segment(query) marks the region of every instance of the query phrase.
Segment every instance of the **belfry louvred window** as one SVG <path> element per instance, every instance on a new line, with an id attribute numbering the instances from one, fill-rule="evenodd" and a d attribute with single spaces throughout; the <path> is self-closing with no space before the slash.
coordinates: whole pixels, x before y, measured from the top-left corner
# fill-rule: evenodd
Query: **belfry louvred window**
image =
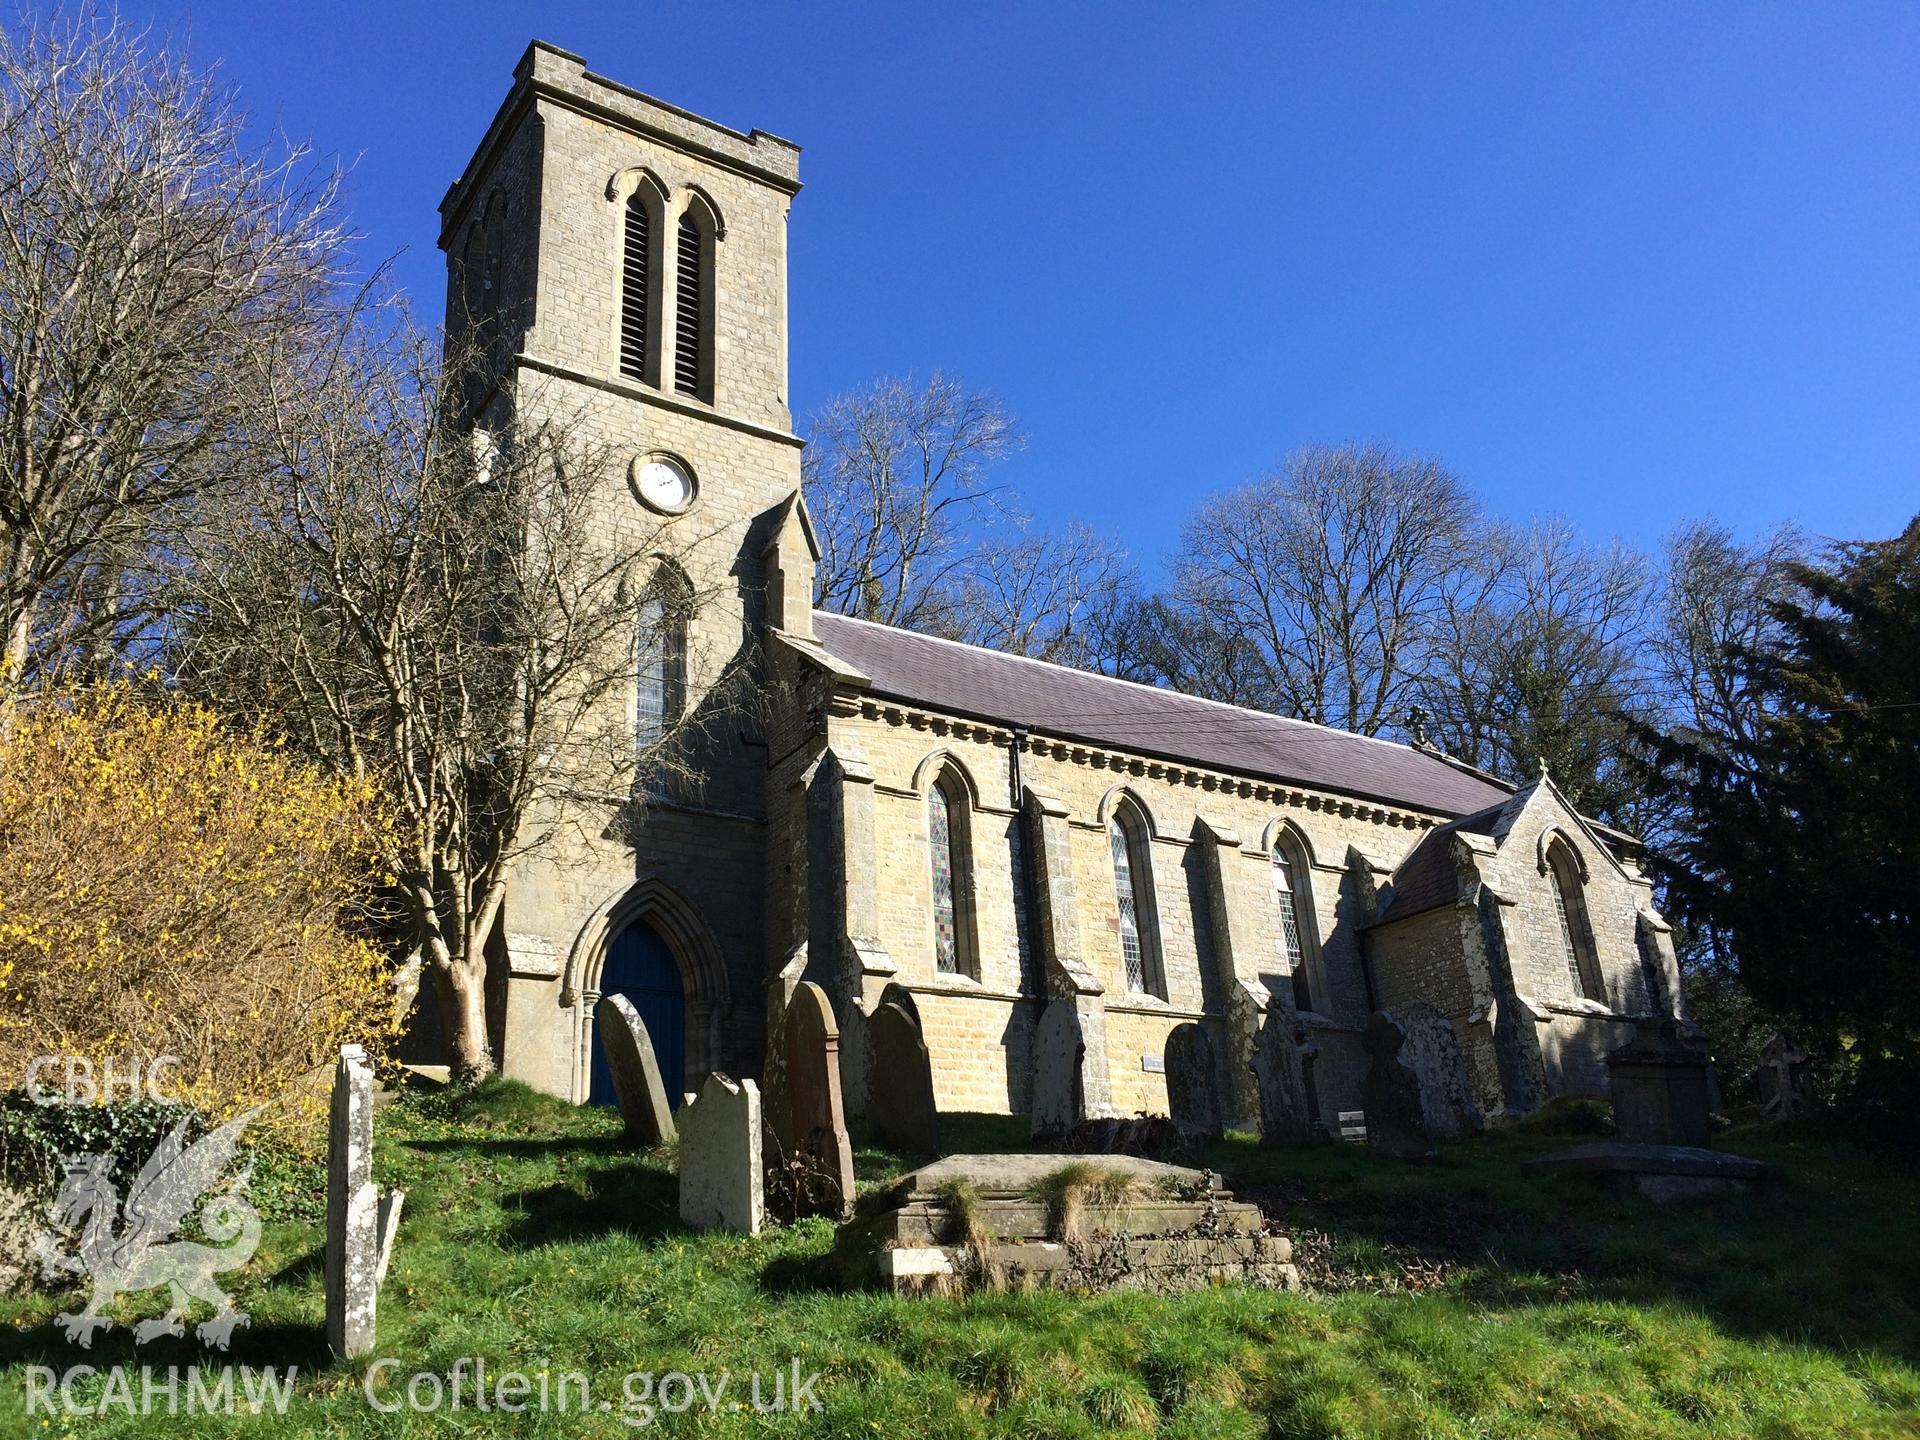
<path id="1" fill-rule="evenodd" d="M 647 367 L 648 287 L 652 242 L 652 222 L 647 207 L 637 193 L 626 203 L 620 329 L 620 368 L 623 376 L 645 381 Z"/>
<path id="2" fill-rule="evenodd" d="M 676 269 L 677 277 L 674 370 L 675 387 L 679 392 L 700 397 L 706 389 L 705 316 L 705 290 L 704 237 L 700 226 L 691 215 L 683 214 L 678 224 Z"/>

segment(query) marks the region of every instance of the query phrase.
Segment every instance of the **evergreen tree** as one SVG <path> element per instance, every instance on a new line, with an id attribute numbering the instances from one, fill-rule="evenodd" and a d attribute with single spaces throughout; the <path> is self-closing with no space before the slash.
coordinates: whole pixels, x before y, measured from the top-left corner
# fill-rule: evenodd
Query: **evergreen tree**
<path id="1" fill-rule="evenodd" d="M 1754 706 L 1747 724 L 1712 733 L 1690 730 L 1647 736 L 1654 759 L 1648 783 L 1684 817 L 1660 864 L 1674 918 L 1711 936 L 1755 1001 L 1805 1027 L 1803 1037 L 1846 1062 L 1859 1102 L 1894 1111 L 1920 1100 L 1920 937 L 1914 918 L 1920 899 L 1920 518 L 1895 540 L 1837 545 L 1827 567 L 1794 565 L 1795 595 L 1775 602 L 1776 639 L 1761 648 L 1737 648 L 1730 657 Z"/>

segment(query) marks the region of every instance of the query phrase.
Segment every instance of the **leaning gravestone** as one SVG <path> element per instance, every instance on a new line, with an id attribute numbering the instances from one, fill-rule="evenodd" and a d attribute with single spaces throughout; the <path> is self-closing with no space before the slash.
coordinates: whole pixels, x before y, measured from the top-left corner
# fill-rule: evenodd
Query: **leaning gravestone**
<path id="1" fill-rule="evenodd" d="M 818 984 L 803 981 L 796 989 L 785 1015 L 786 1133 L 780 1136 L 788 1160 L 798 1162 L 806 1170 L 800 1208 L 844 1218 L 851 1208 L 855 1188 L 850 1139 L 846 1128 L 840 1083 L 839 1032 L 828 997 Z"/>
<path id="2" fill-rule="evenodd" d="M 361 1045 L 343 1045 L 340 1050 L 332 1088 L 329 1139 L 327 1230 L 325 1250 L 325 1327 L 327 1343 L 336 1355 L 346 1359 L 369 1353 L 374 1345 L 377 1292 L 390 1260 L 404 1192 L 391 1192 L 382 1199 L 371 1178 L 373 1070 Z"/>
<path id="3" fill-rule="evenodd" d="M 1079 1017 L 1072 999 L 1056 999 L 1045 1008 L 1035 1030 L 1033 1045 L 1034 1077 L 1031 1111 L 1031 1134 L 1035 1137 L 1058 1137 L 1067 1134 L 1083 1119 L 1081 1064 L 1085 1046 Z"/>
<path id="4" fill-rule="evenodd" d="M 606 1053 L 616 1098 L 629 1136 L 648 1147 L 672 1142 L 675 1132 L 669 1098 L 645 1024 L 630 1002 L 622 995 L 608 995 L 599 1000 L 595 1014 L 601 1042 Z"/>
<path id="5" fill-rule="evenodd" d="M 1420 1082 L 1415 1073 L 1398 1057 L 1407 1039 L 1403 1027 L 1384 1012 L 1375 1012 L 1368 1022 L 1363 1041 L 1370 1058 L 1363 1094 L 1367 1144 L 1397 1158 L 1416 1160 L 1431 1158 L 1435 1153 L 1426 1122 Z"/>
<path id="6" fill-rule="evenodd" d="M 1304 1144 L 1313 1138 L 1312 1117 L 1308 1101 L 1301 1045 L 1292 1018 L 1282 1004 L 1275 1000 L 1269 1004 L 1262 1027 L 1256 1035 L 1252 1065 L 1261 1112 L 1260 1123 L 1261 1144 L 1271 1146 Z"/>
<path id="7" fill-rule="evenodd" d="M 897 1004 L 884 1003 L 876 1010 L 867 1028 L 873 1067 L 867 1119 L 876 1137 L 902 1150 L 937 1155 L 939 1151 L 939 1123 L 933 1088 L 930 1057 L 916 1017 Z"/>
<path id="8" fill-rule="evenodd" d="M 1433 1138 L 1453 1140 L 1482 1132 L 1485 1127 L 1483 1115 L 1474 1100 L 1462 1051 L 1452 1023 L 1437 1008 L 1421 1002 L 1391 1012 L 1407 1036 L 1400 1058 L 1418 1078 L 1427 1127 Z"/>
<path id="9" fill-rule="evenodd" d="M 683 1110 L 679 1130 L 679 1210 L 682 1221 L 699 1229 L 725 1228 L 749 1234 L 757 1233 L 765 1221 L 761 1094 L 752 1079 L 735 1081 L 719 1073 L 710 1075 L 699 1095 Z"/>
<path id="10" fill-rule="evenodd" d="M 1188 1022 L 1176 1026 L 1169 1034 L 1163 1053 L 1170 1117 L 1183 1133 L 1219 1140 L 1224 1128 L 1212 1045 L 1200 1024 Z"/>

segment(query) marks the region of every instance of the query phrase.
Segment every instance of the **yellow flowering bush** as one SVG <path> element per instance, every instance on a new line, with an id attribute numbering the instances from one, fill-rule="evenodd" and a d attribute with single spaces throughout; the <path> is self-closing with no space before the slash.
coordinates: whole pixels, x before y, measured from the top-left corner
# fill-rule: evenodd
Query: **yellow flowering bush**
<path id="1" fill-rule="evenodd" d="M 0 723 L 0 1087 L 21 1086 L 33 1056 L 85 1058 L 97 1075 L 176 1056 L 165 1087 L 215 1119 L 262 1103 L 288 1137 L 314 1140 L 326 1092 L 313 1075 L 349 1040 L 382 1054 L 398 1030 L 389 965 L 365 932 L 384 835 L 372 787 L 331 777 L 287 755 L 262 733 L 236 734 L 205 708 L 144 696 L 132 685 L 115 683 L 22 699 Z M 64 1072 L 57 1069 L 42 1082 L 59 1087 Z"/>

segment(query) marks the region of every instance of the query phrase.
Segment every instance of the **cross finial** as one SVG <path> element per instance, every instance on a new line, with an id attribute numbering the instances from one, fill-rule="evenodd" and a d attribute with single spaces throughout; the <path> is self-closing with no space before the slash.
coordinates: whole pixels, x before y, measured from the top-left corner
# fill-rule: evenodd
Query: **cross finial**
<path id="1" fill-rule="evenodd" d="M 1425 747 L 1429 744 L 1426 732 L 1426 723 L 1430 717 L 1429 712 L 1416 705 L 1407 714 L 1407 724 L 1415 746 Z"/>
<path id="2" fill-rule="evenodd" d="M 1537 757 L 1538 774 L 1540 781 L 1549 781 L 1549 771 L 1547 759 L 1543 753 Z"/>

